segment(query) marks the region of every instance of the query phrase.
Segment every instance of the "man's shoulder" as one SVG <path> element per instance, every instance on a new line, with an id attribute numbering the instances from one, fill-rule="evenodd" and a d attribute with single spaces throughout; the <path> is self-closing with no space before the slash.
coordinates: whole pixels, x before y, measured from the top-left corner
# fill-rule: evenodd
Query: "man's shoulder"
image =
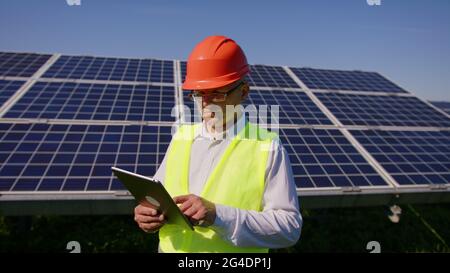
<path id="1" fill-rule="evenodd" d="M 269 130 L 257 124 L 254 124 L 249 122 L 245 133 L 246 138 L 251 138 L 256 139 L 260 141 L 273 141 L 278 139 L 279 138 L 277 133 Z"/>

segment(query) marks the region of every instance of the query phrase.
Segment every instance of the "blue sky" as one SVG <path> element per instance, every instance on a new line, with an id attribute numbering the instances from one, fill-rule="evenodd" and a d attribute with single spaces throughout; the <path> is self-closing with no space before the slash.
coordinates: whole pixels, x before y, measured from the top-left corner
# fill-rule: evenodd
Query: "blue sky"
<path id="1" fill-rule="evenodd" d="M 81 6 L 68 6 L 65 0 L 30 1 L 20 0 L 0 0 L 0 50 L 13 51 L 40 52 L 132 57 L 153 57 L 163 59 L 186 59 L 194 45 L 208 35 L 223 34 L 235 39 L 245 51 L 250 63 L 305 67 L 377 71 L 386 76 L 401 86 L 425 99 L 450 101 L 450 0 L 381 0 L 381 6 L 369 6 L 365 0 L 254 1 L 171 0 L 161 1 L 121 1 L 81 0 Z"/>

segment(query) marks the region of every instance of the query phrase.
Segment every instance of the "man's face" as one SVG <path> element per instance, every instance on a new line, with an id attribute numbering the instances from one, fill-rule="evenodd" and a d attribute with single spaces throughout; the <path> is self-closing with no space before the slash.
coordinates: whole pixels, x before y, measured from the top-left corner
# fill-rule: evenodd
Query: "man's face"
<path id="1" fill-rule="evenodd" d="M 210 96 L 207 95 L 196 100 L 199 105 L 199 109 L 201 109 L 202 119 L 208 124 L 213 124 L 216 126 L 220 125 L 224 125 L 227 120 L 233 117 L 227 117 L 226 112 L 226 105 L 234 106 L 239 105 L 245 99 L 248 94 L 249 88 L 246 82 L 239 81 L 223 87 L 216 89 L 201 90 L 203 94 L 217 94 L 219 98 L 223 94 L 227 93 L 226 97 L 224 101 L 218 101 L 213 99 L 214 95 Z M 222 113 L 218 113 L 219 110 Z"/>

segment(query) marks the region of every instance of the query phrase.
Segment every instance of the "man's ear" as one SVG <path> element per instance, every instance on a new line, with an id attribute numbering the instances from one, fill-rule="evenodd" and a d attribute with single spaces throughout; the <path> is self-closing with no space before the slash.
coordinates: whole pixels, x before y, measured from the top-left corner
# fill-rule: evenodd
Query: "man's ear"
<path id="1" fill-rule="evenodd" d="M 250 90 L 249 85 L 247 82 L 245 83 L 244 84 L 242 88 L 242 93 L 241 97 L 243 101 L 244 100 L 246 99 L 248 95 Z"/>

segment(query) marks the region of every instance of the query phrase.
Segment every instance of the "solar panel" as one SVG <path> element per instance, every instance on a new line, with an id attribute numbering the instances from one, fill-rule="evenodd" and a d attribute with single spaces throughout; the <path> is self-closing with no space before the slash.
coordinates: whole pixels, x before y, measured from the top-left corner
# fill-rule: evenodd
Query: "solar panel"
<path id="1" fill-rule="evenodd" d="M 92 80 L 130 81 L 143 82 L 174 83 L 173 61 L 149 59 L 136 59 L 114 58 L 83 56 L 61 56 L 46 72 L 43 76 L 45 78 L 81 79 Z"/>
<path id="2" fill-rule="evenodd" d="M 262 105 L 266 105 L 270 107 L 277 104 L 279 107 L 279 124 L 316 125 L 331 125 L 332 123 L 325 115 L 304 92 L 276 90 L 276 89 L 269 91 L 252 88 L 250 92 L 249 96 L 245 104 Z"/>
<path id="3" fill-rule="evenodd" d="M 4 116 L 7 118 L 30 118 L 63 119 L 106 120 L 151 121 L 173 121 L 176 119 L 170 115 L 175 104 L 174 93 L 175 95 L 174 87 L 144 85 L 116 84 L 104 84 L 61 82 L 44 82 L 40 81 L 35 83 Z"/>
<path id="4" fill-rule="evenodd" d="M 352 130 L 351 132 L 355 137 L 364 147 L 400 185 L 442 184 L 446 184 L 450 183 L 450 131 L 395 131 L 373 130 Z"/>
<path id="5" fill-rule="evenodd" d="M 267 117 L 265 121 L 258 120 L 258 122 L 267 123 L 271 123 L 272 115 L 271 111 L 275 110 L 274 106 L 278 106 L 278 117 L 274 116 L 272 118 L 277 118 L 279 124 L 290 125 L 294 124 L 301 125 L 332 125 L 332 123 L 304 92 L 277 90 L 263 90 L 255 88 L 252 88 L 246 100 L 243 105 L 248 115 L 252 115 L 256 116 L 258 113 L 261 115 L 264 113 L 260 105 L 267 106 Z M 193 118 L 198 116 L 197 111 L 194 110 L 194 104 L 188 97 L 185 91 L 184 102 L 187 107 L 188 106 L 191 119 L 186 121 L 199 121 L 199 118 L 195 119 Z M 250 105 L 256 106 L 252 109 L 247 107 Z M 255 109 L 260 112 L 255 114 Z"/>
<path id="6" fill-rule="evenodd" d="M 46 54 L 22 53 L 18 53 L 0 52 L 0 76 L 30 77 L 42 67 L 51 56 L 52 55 Z"/>
<path id="7" fill-rule="evenodd" d="M 24 81 L 14 81 L 4 80 L 0 80 L 0 107 L 2 106 L 4 102 L 5 102 L 10 98 L 11 98 L 14 93 L 26 82 Z"/>
<path id="8" fill-rule="evenodd" d="M 339 121 L 345 125 L 396 126 L 403 126 L 446 127 L 450 126 L 450 119 L 426 104 L 415 97 L 409 96 L 376 96 L 332 93 L 314 93 L 319 99 L 336 117 Z"/>
<path id="9" fill-rule="evenodd" d="M 434 104 L 433 105 L 441 109 L 447 113 L 450 114 L 450 102 L 440 101 L 435 101 L 430 103 Z"/>
<path id="10" fill-rule="evenodd" d="M 155 172 L 157 167 L 162 160 L 167 149 L 171 138 L 171 127 L 148 126 L 94 125 L 18 124 L 0 123 L 0 184 L 0 191 L 67 191 L 116 190 L 123 189 L 121 185 L 112 175 L 110 167 L 115 166 L 144 175 L 152 176 Z"/>
<path id="11" fill-rule="evenodd" d="M 254 65 L 250 65 L 250 73 L 248 77 L 249 84 L 253 86 L 266 87 L 279 87 L 296 88 L 300 88 L 298 84 L 290 77 L 282 67 L 278 66 Z"/>
<path id="12" fill-rule="evenodd" d="M 373 72 L 353 71 L 319 69 L 303 68 L 290 68 L 294 73 L 308 88 L 312 89 L 335 90 L 344 90 L 365 91 L 378 92 L 401 93 L 406 93 L 406 91 L 377 73 Z"/>
<path id="13" fill-rule="evenodd" d="M 281 129 L 279 133 L 281 140 L 289 155 L 296 183 L 298 188 L 348 187 L 381 186 L 388 186 L 382 178 L 338 129 Z"/>
<path id="14" fill-rule="evenodd" d="M 248 81 L 250 86 L 266 87 L 283 88 L 295 88 L 300 89 L 300 87 L 287 73 L 281 66 L 252 65 L 250 65 L 250 72 L 246 78 Z M 182 81 L 184 82 L 186 74 L 186 61 L 181 61 L 180 66 Z"/>

